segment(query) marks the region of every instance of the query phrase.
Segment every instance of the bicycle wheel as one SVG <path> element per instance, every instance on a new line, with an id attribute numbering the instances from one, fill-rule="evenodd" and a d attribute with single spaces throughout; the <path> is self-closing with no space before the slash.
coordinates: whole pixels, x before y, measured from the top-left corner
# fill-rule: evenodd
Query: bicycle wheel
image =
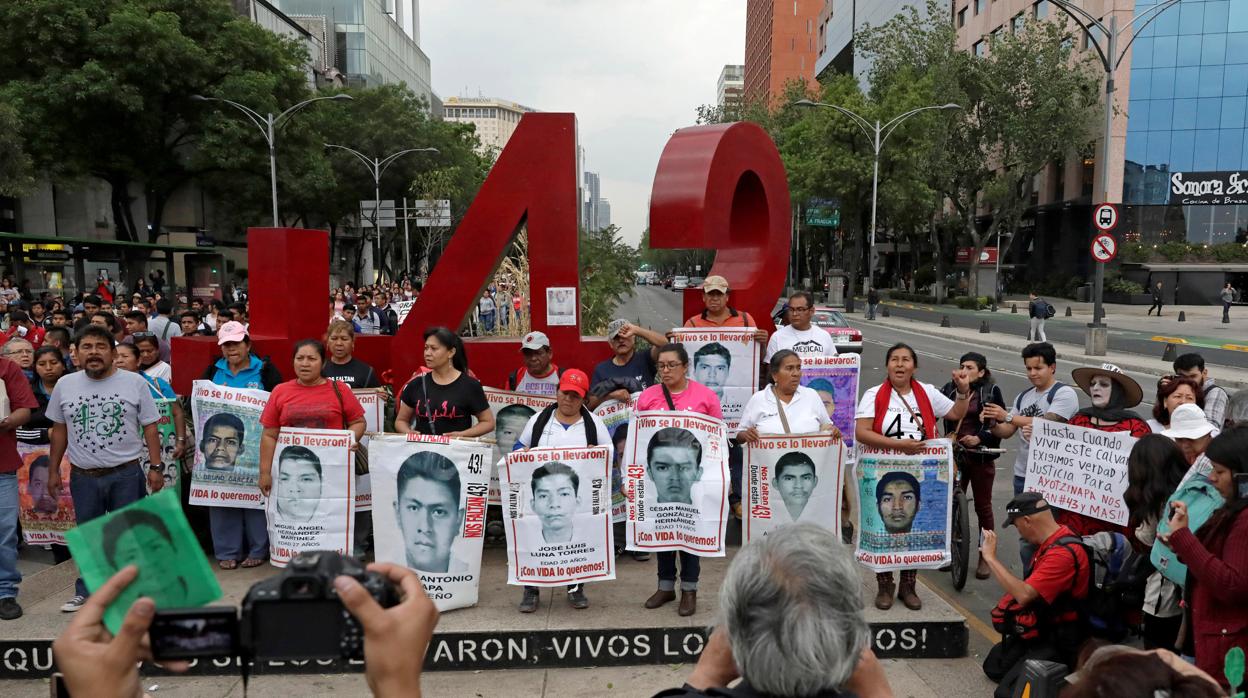
<path id="1" fill-rule="evenodd" d="M 971 542 L 971 535 L 967 500 L 964 491 L 959 487 L 954 490 L 952 518 L 954 527 L 951 533 L 951 571 L 954 589 L 961 591 L 964 587 L 967 579 L 969 565 Z"/>

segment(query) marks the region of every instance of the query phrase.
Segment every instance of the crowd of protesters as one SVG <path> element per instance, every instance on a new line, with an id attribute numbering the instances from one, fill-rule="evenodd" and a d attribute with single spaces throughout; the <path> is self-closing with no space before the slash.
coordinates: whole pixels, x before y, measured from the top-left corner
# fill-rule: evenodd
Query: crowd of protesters
<path id="1" fill-rule="evenodd" d="M 886 380 L 865 389 L 854 413 L 857 442 L 912 454 L 941 433 L 954 440 L 962 486 L 971 490 L 982 539 L 975 577 L 997 583 L 1003 594 L 992 616 L 1003 637 L 984 662 L 984 671 L 1000 684 L 997 695 L 1012 695 L 1031 658 L 1084 668 L 1075 689 L 1086 690 L 1093 680 L 1086 667 L 1136 663 L 1176 681 L 1192 678 L 1215 693 L 1227 684 L 1221 667 L 1228 649 L 1248 647 L 1248 523 L 1236 484 L 1248 475 L 1248 397 L 1217 385 L 1199 354 L 1184 354 L 1158 383 L 1152 413 L 1136 412 L 1145 395 L 1139 383 L 1112 365 L 1059 373 L 1055 348 L 1041 341 L 1022 349 L 1021 362 L 1031 387 L 1016 396 L 1002 394 L 982 353 L 965 353 L 942 389 L 917 380 L 919 353 L 902 343 L 884 353 Z M 401 319 L 395 304 L 417 299 L 421 286 L 409 283 L 334 289 L 325 336 L 296 342 L 287 382 L 271 360 L 252 351 L 246 293 L 233 288 L 227 301 L 175 303 L 158 286 L 138 285 L 129 299 L 90 293 L 68 302 L 8 295 L 0 369 L 11 411 L 0 424 L 0 509 L 15 512 L 0 522 L 0 619 L 18 618 L 17 529 L 17 483 L 16 438 L 44 439 L 55 463 L 67 452 L 73 473 L 67 484 L 53 468 L 47 492 L 69 486 L 79 524 L 132 502 L 164 485 L 158 473 L 142 471 L 141 461 L 161 462 L 154 400 L 173 398 L 170 340 L 178 336 L 214 336 L 221 356 L 198 377 L 225 386 L 271 391 L 262 420 L 260 489 L 267 492 L 278 429 L 296 426 L 364 431 L 363 412 L 350 389 L 378 387 L 384 382 L 374 368 L 353 355 L 357 334 L 395 334 Z M 752 676 L 744 655 L 760 651 L 751 636 L 802 631 L 802 627 L 755 627 L 761 614 L 743 610 L 757 602 L 776 606 L 778 613 L 808 603 L 807 594 L 836 595 L 817 588 L 853 566 L 848 552 L 817 529 L 796 525 L 740 552 L 720 593 L 728 618 L 680 695 L 701 695 L 734 671 L 766 695 L 841 695 L 879 685 L 878 664 L 853 632 L 800 657 L 764 657 L 772 670 Z M 588 434 L 606 432 L 590 409 L 608 399 L 634 399 L 635 409 L 688 410 L 720 419 L 723 408 L 715 392 L 691 378 L 688 352 L 664 333 L 617 320 L 607 328 L 613 355 L 595 366 L 560 366 L 544 332 L 526 334 L 506 389 L 556 398 L 556 405 L 520 428 L 515 448 L 588 444 Z M 1126 526 L 1059 509 L 1025 487 L 1032 434 L 1037 418 L 1138 437 L 1129 459 Z M 814 297 L 801 290 L 787 299 L 785 327 L 774 333 L 756 330 L 768 378 L 748 403 L 730 450 L 733 512 L 740 517 L 741 447 L 767 434 L 837 431 L 817 390 L 800 386 L 803 355 L 836 355 L 832 338 L 809 321 Z M 494 433 L 495 421 L 459 333 L 434 326 L 423 331 L 424 369 L 396 384 L 396 431 L 471 438 Z M 1091 627 L 1088 604 L 1098 580 L 1098 561 L 1108 550 L 1143 558 L 1157 545 L 1166 546 L 1188 570 L 1185 584 L 1141 564 L 1138 603 L 1116 607 L 1118 626 L 1137 631 L 1150 655 L 1089 653 L 1087 641 L 1130 642 L 1130 635 Z M 210 552 L 223 570 L 264 565 L 269 549 L 264 511 L 209 507 Z M 700 573 L 697 555 L 658 553 L 657 589 L 642 605 L 653 610 L 676 600 L 679 616 L 695 614 Z M 752 316 L 731 306 L 727 280 L 711 275 L 702 286 L 705 309 L 686 320 L 686 327 L 757 327 Z M 888 611 L 896 597 L 909 609 L 922 609 L 915 571 L 905 570 L 896 584 L 891 573 L 878 574 L 875 607 Z M 998 519 L 990 497 L 1002 444 L 1017 438 L 1012 498 Z M 523 308 L 487 289 L 473 311 L 483 329 L 492 331 Z M 114 439 L 99 449 L 98 426 L 75 417 L 103 394 L 116 406 Z M 866 626 L 856 600 L 846 599 L 801 620 Z M 1022 575 L 997 558 L 997 520 L 1019 532 Z M 179 412 L 176 456 L 187 454 L 188 439 L 242 442 L 227 423 L 188 435 Z M 583 585 L 567 588 L 568 603 L 579 610 L 589 606 Z M 80 579 L 66 613 L 92 603 Z M 803 660 L 816 661 L 835 682 L 820 685 Z M 519 610 L 535 611 L 539 591 L 526 587 Z M 842 584 L 857 589 L 856 574 Z M 396 567 L 396 582 L 410 579 Z"/>

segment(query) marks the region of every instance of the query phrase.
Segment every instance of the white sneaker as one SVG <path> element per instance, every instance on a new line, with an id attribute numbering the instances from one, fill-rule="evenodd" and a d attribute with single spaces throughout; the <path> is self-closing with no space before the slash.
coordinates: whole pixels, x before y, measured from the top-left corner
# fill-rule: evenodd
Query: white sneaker
<path id="1" fill-rule="evenodd" d="M 85 597 L 79 595 L 75 595 L 67 602 L 60 607 L 61 612 L 68 613 L 72 613 L 76 612 L 82 608 L 86 601 Z"/>

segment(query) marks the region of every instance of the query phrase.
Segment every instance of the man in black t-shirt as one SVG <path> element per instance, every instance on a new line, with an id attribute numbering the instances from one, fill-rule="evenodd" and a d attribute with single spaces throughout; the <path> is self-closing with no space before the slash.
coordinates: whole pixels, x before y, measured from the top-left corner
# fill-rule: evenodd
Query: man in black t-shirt
<path id="1" fill-rule="evenodd" d="M 591 390 L 586 406 L 593 410 L 607 400 L 612 398 L 626 403 L 631 398 L 627 389 L 619 387 L 606 393 L 599 389 L 601 384 L 612 379 L 632 380 L 637 382 L 641 389 L 655 384 L 656 361 L 659 348 L 668 342 L 663 334 L 634 325 L 623 319 L 616 319 L 609 324 L 607 338 L 614 353 L 612 358 L 599 363 L 594 369 L 590 382 Z M 649 351 L 636 352 L 636 339 L 639 335 L 650 344 Z"/>
<path id="2" fill-rule="evenodd" d="M 330 354 L 329 360 L 325 362 L 322 372 L 324 377 L 338 381 L 352 389 L 380 387 L 380 381 L 372 367 L 362 361 L 353 357 L 355 329 L 348 321 L 336 320 L 330 324 L 327 334 L 326 344 Z"/>

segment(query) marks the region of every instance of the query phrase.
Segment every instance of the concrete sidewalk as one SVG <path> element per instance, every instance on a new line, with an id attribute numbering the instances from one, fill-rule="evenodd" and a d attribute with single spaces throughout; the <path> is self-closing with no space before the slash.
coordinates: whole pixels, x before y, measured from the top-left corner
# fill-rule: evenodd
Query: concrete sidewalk
<path id="1" fill-rule="evenodd" d="M 1129 330 L 1143 334 L 1184 336 L 1218 346 L 1226 344 L 1248 345 L 1248 306 L 1234 306 L 1230 313 L 1231 321 L 1228 325 L 1221 322 L 1222 306 L 1194 305 L 1163 306 L 1161 317 L 1147 314 L 1149 305 L 1103 304 L 1106 324 L 1113 330 Z M 1076 302 L 1065 299 L 1045 299 L 1057 309 L 1057 315 L 1049 323 L 1072 322 L 1084 325 L 1092 320 L 1094 304 Z M 1028 300 L 1026 296 L 1010 296 L 1000 306 L 1007 309 L 1016 302 L 1020 314 L 1026 315 Z M 1072 317 L 1065 317 L 1067 307 L 1071 309 Z M 1179 322 L 1180 312 L 1184 314 L 1186 320 Z"/>

